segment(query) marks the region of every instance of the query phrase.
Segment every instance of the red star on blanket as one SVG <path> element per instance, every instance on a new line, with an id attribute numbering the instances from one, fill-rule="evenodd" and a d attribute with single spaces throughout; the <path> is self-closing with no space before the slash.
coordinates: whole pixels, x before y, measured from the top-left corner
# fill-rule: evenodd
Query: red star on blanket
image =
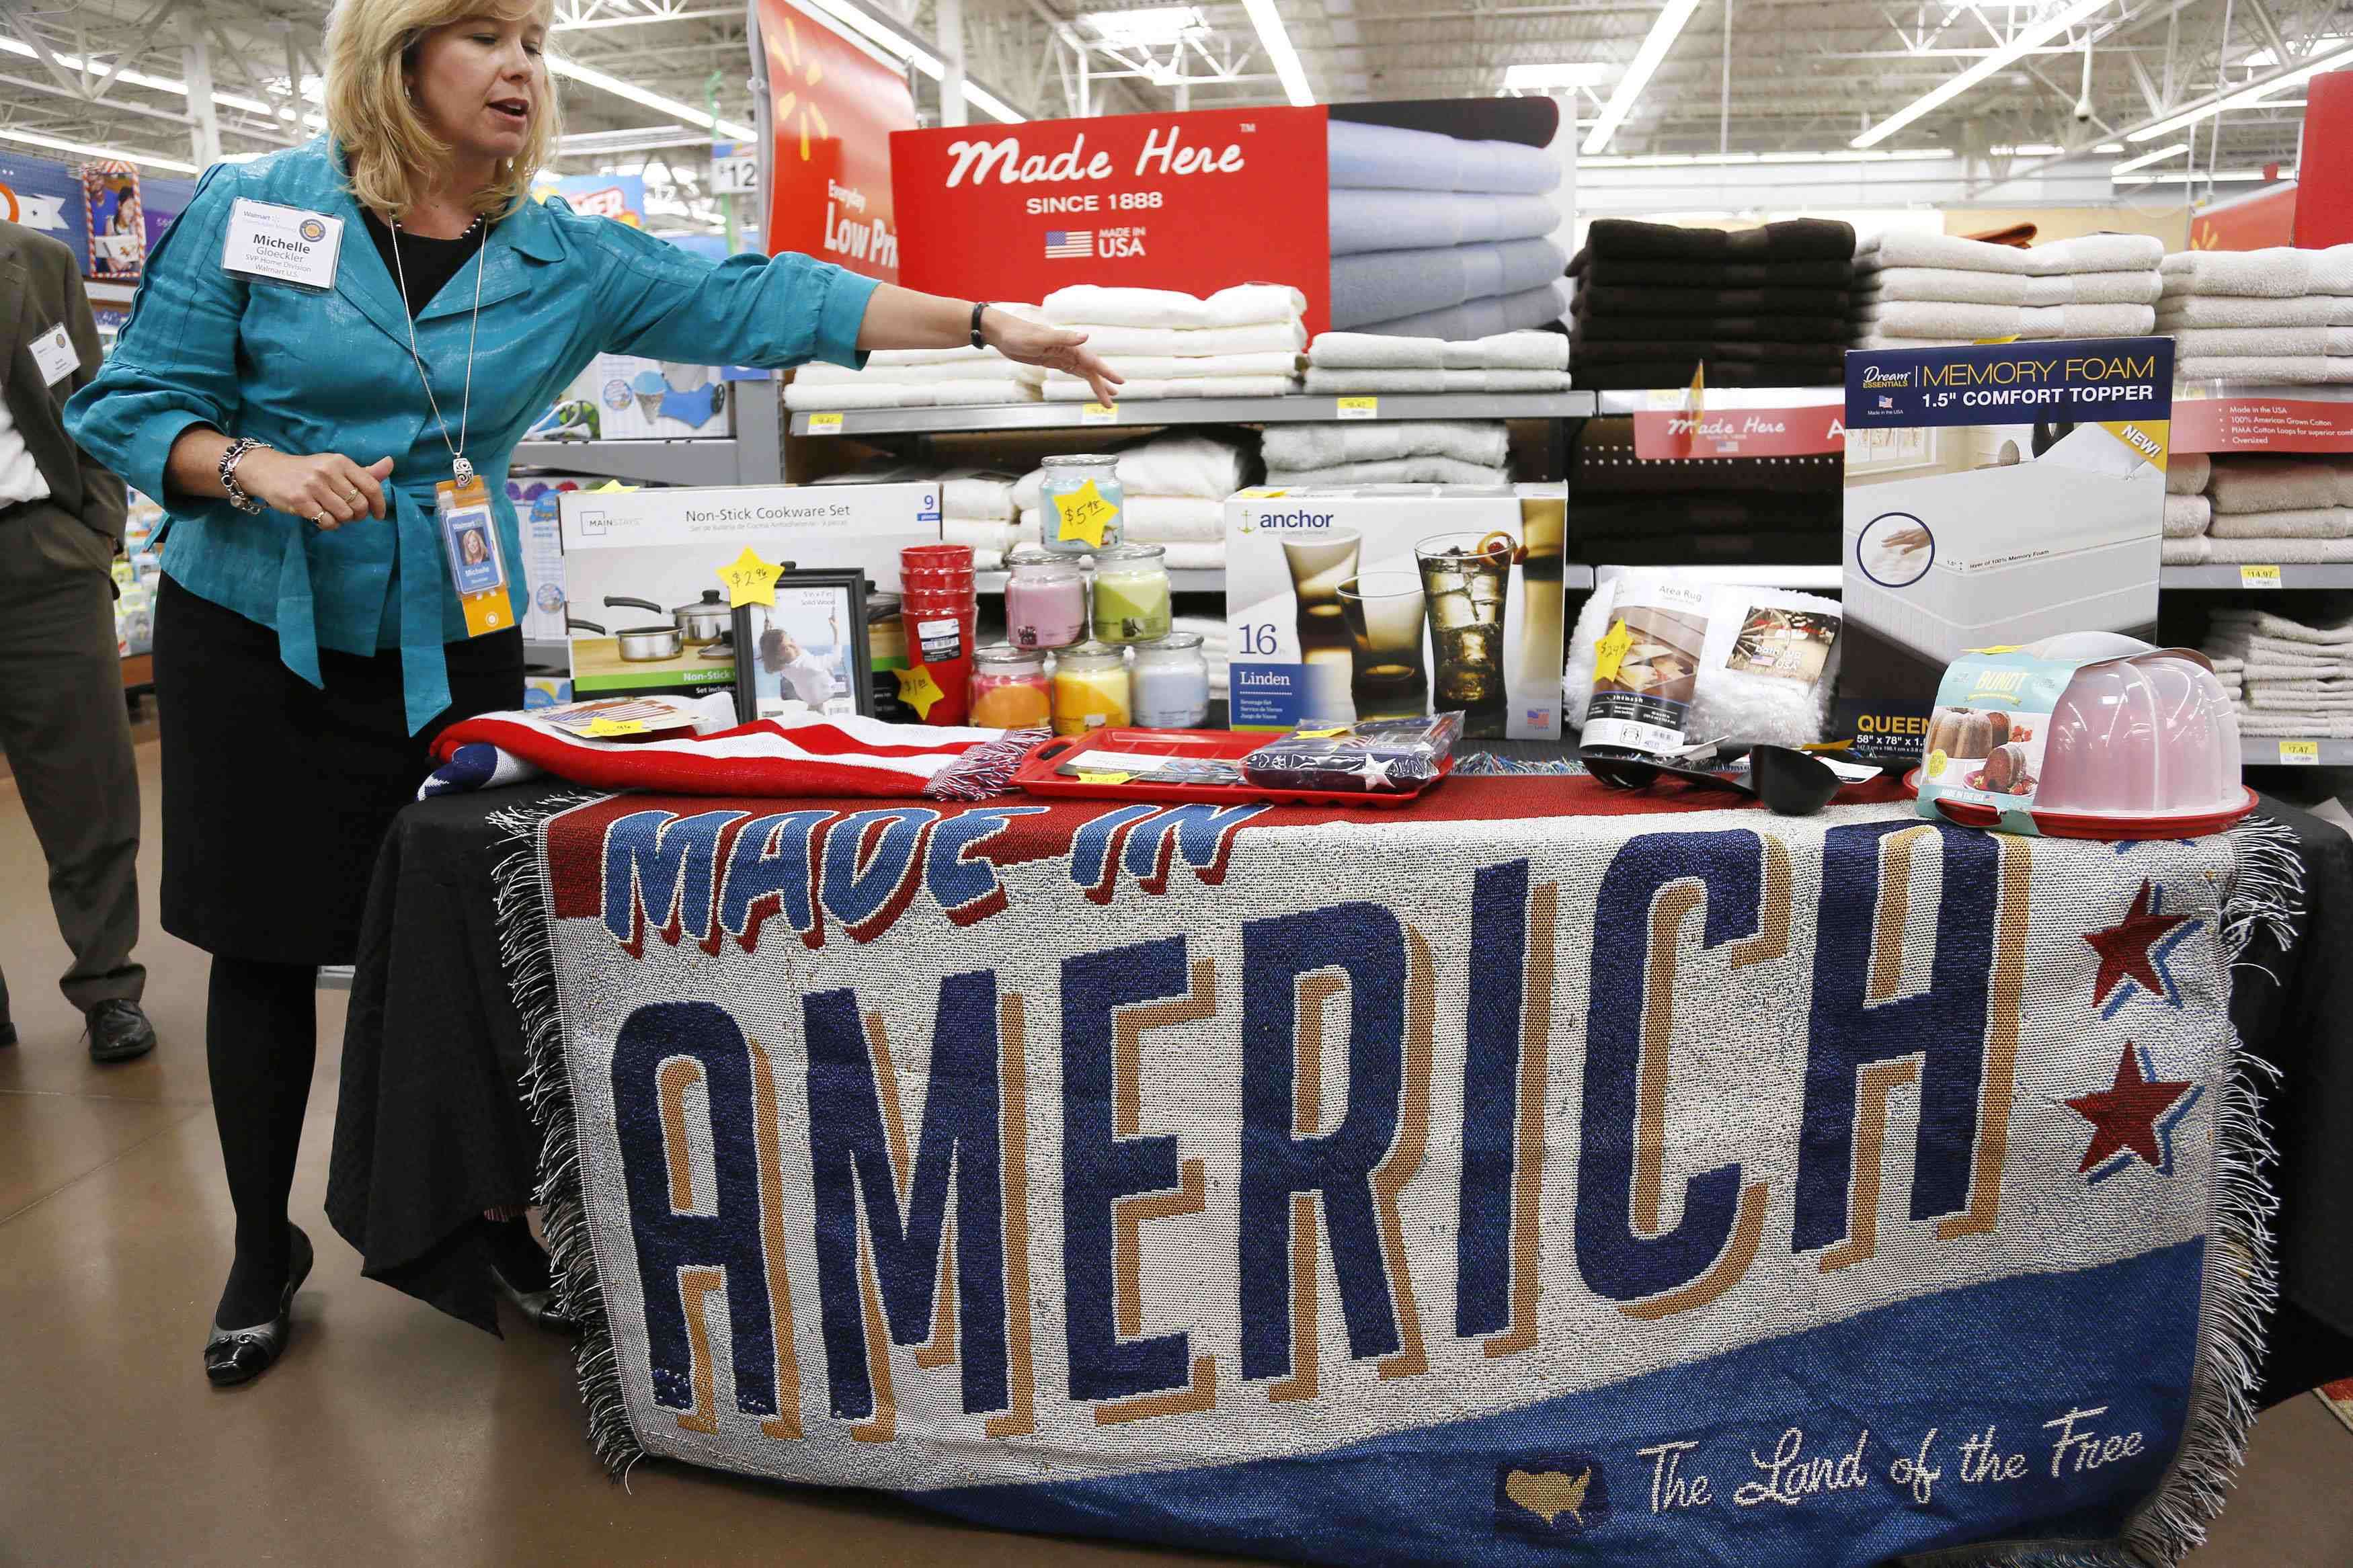
<path id="1" fill-rule="evenodd" d="M 2193 1086 L 2189 1083 L 2145 1079 L 2135 1046 L 2126 1043 L 2114 1080 L 2108 1089 L 2069 1099 L 2065 1103 L 2094 1126 L 2094 1135 L 2079 1166 L 2079 1173 L 2089 1172 L 2116 1154 L 2127 1150 L 2153 1168 L 2164 1171 L 2168 1163 L 2155 1125 Z"/>
<path id="2" fill-rule="evenodd" d="M 2170 991 L 2151 953 L 2153 946 L 2190 917 L 2156 913 L 2156 896 L 2152 884 L 2146 879 L 2122 921 L 2116 926 L 2085 933 L 2083 939 L 2099 952 L 2094 1003 L 2095 1007 L 2105 1004 L 2117 984 L 2130 979 L 2154 998 L 2165 998 Z"/>

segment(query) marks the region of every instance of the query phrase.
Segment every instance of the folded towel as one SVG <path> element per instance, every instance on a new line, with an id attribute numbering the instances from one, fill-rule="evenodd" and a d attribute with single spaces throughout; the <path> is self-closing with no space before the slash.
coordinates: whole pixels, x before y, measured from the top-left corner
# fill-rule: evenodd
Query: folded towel
<path id="1" fill-rule="evenodd" d="M 1308 363 L 1327 368 L 1472 369 L 1566 370 L 1567 362 L 1567 338 L 1559 332 L 1517 331 L 1463 342 L 1332 331 L 1317 336 L 1309 346 Z"/>
<path id="2" fill-rule="evenodd" d="M 1577 291 L 1577 310 L 1582 316 L 1663 315 L 1684 321 L 1699 317 L 1785 314 L 1845 318 L 1852 304 L 1847 289 L 1771 287 L 1750 289 L 1671 288 L 1639 285 L 1588 285 Z"/>
<path id="3" fill-rule="evenodd" d="M 2189 538 L 2164 538 L 2161 542 L 2161 563 L 2167 565 L 2190 565 L 2206 563 L 2211 560 L 2212 542 L 2202 536 Z"/>
<path id="4" fill-rule="evenodd" d="M 2200 493 L 2207 489 L 2212 469 L 2211 460 L 2207 454 L 2175 452 L 2169 455 L 2167 471 L 2167 490 L 2169 495 L 2185 495 Z"/>
<path id="5" fill-rule="evenodd" d="M 2237 721 L 2241 736 L 2288 739 L 2353 739 L 2353 717 L 2309 716 L 2266 713 L 2242 709 Z"/>
<path id="6" fill-rule="evenodd" d="M 1084 328 L 1088 347 L 1101 355 L 1198 357 L 1261 353 L 1304 352 L 1308 338 L 1303 325 L 1295 321 L 1225 328 L 1196 329 L 1104 326 Z"/>
<path id="7" fill-rule="evenodd" d="M 2210 552 L 2203 559 L 2221 563 L 2262 563 L 2292 564 L 2340 563 L 2353 562 L 2353 538 L 2273 538 L 2263 539 L 2210 538 L 2203 541 Z"/>
<path id="8" fill-rule="evenodd" d="M 2262 540 L 2353 538 L 2353 510 L 2330 505 L 2327 507 L 2214 515 L 2208 531 L 2214 538 Z"/>
<path id="9" fill-rule="evenodd" d="M 1842 370 L 1815 359 L 1774 357 L 1752 361 L 1711 362 L 1707 368 L 1707 381 L 1713 385 L 1747 387 L 1832 385 L 1841 382 Z M 1577 385 L 1592 389 L 1639 389 L 1685 384 L 1691 380 L 1696 362 L 1690 359 L 1644 358 L 1589 364 L 1573 360 L 1572 372 Z"/>
<path id="10" fill-rule="evenodd" d="M 1282 396 L 1298 391 L 1298 382 L 1287 375 L 1209 375 L 1151 380 L 1130 379 L 1116 390 L 1120 401 L 1208 398 L 1255 398 Z M 1097 396 L 1090 382 L 1058 372 L 1050 374 L 1044 386 L 1045 400 L 1092 402 Z"/>
<path id="11" fill-rule="evenodd" d="M 1579 250 L 1568 264 L 1567 275 L 1589 283 L 1653 287 L 1733 289 L 1774 287 L 1848 288 L 1858 282 L 1855 263 L 1845 258 L 1794 259 L 1757 262 L 1673 261 L 1650 258 L 1596 258 L 1589 247 Z"/>
<path id="12" fill-rule="evenodd" d="M 1567 254 L 1550 240 L 1533 238 L 1419 249 L 1394 249 L 1331 257 L 1329 311 L 1333 327 L 1346 329 L 1540 289 L 1561 277 Z"/>
<path id="13" fill-rule="evenodd" d="M 2163 533 L 2166 538 L 2190 538 L 2207 532 L 2211 513 L 2208 498 L 2202 495 L 2174 495 L 2168 493 L 2164 500 Z"/>
<path id="14" fill-rule="evenodd" d="M 2130 336 L 2147 334 L 2154 327 L 2154 310 L 2145 305 L 2107 304 L 2010 307 L 1897 300 L 1859 312 L 1873 339 L 1973 339 L 2005 337 L 2039 338 Z"/>
<path id="15" fill-rule="evenodd" d="M 1010 521 L 1016 514 L 1011 490 L 1018 476 L 1008 473 L 972 468 L 949 469 L 937 477 L 942 511 L 948 517 Z"/>
<path id="16" fill-rule="evenodd" d="M 2209 645 L 2215 650 L 2246 658 L 2250 679 L 2324 679 L 2342 675 L 2353 668 L 2353 648 L 2312 644 L 2287 639 L 2253 636 L 2227 626 L 2218 618 L 2210 626 Z"/>
<path id="17" fill-rule="evenodd" d="M 1127 495 L 1201 498 L 1221 501 L 1243 486 L 1247 479 L 1245 450 L 1234 444 L 1206 436 L 1164 436 L 1119 454 L 1116 472 Z M 1037 506 L 1034 489 L 1027 506 Z"/>
<path id="18" fill-rule="evenodd" d="M 2024 249 L 1950 236 L 1891 231 L 1877 237 L 1873 249 L 1883 269 L 1900 268 L 1945 268 L 1988 271 L 2032 276 L 2138 270 L 2157 268 L 2163 254 L 2163 243 L 2148 236 L 2095 235 Z"/>
<path id="19" fill-rule="evenodd" d="M 2316 295 L 2287 299 L 2168 294 L 2157 303 L 2158 331 L 2166 332 L 2204 329 L 2234 330 L 2353 325 L 2353 296 Z M 2178 280 L 2168 280 L 2168 288 L 2172 289 Z"/>
<path id="20" fill-rule="evenodd" d="M 993 382 L 982 381 L 961 381 L 944 384 L 933 389 L 932 404 L 938 405 L 980 405 L 1004 404 L 1034 403 L 1039 401 L 1039 386 L 1035 381 L 1022 379 Z"/>
<path id="21" fill-rule="evenodd" d="M 1355 330 L 1368 334 L 1432 338 L 1462 342 L 1549 326 L 1565 317 L 1569 308 L 1570 286 L 1565 278 L 1556 278 L 1532 289 L 1375 322 L 1359 323 Z"/>
<path id="22" fill-rule="evenodd" d="M 2346 689 L 2336 695 L 2296 690 L 2283 690 L 2265 683 L 2259 683 L 2246 690 L 2246 706 L 2265 710 L 2353 714 L 2353 689 Z"/>
<path id="23" fill-rule="evenodd" d="M 1486 468 L 1502 468 L 1508 451 L 1508 431 L 1502 422 L 1385 422 L 1304 423 L 1270 426 L 1262 437 L 1262 456 L 1270 469 L 1300 470 L 1423 456 L 1440 456 Z"/>
<path id="24" fill-rule="evenodd" d="M 1123 506 L 1123 529 L 1125 538 L 1137 542 L 1206 542 L 1224 539 L 1224 501 L 1203 498 L 1132 495 L 1125 496 Z M 1042 514 L 1034 509 L 1021 511 L 1017 528 L 1025 536 L 1034 538 Z"/>
<path id="25" fill-rule="evenodd" d="M 985 552 L 1000 556 L 1014 548 L 1018 531 L 1013 521 L 972 520 L 949 516 L 941 521 L 941 539 L 945 543 L 970 545 L 978 553 Z M 976 569 L 990 569 L 980 566 L 976 560 Z"/>
<path id="26" fill-rule="evenodd" d="M 2155 305 L 2161 290 L 2158 274 L 2149 270 L 2031 276 L 1952 268 L 1891 268 L 1875 274 L 1871 281 L 1879 299 L 2021 306 L 2106 303 Z"/>
<path id="27" fill-rule="evenodd" d="M 1307 308 L 1304 294 L 1284 284 L 1245 284 L 1225 289 L 1205 299 L 1179 291 L 1081 284 L 1060 289 L 1048 295 L 1043 305 L 1046 321 L 1054 325 L 1079 328 L 1100 326 L 1200 330 L 1240 327 L 1300 320 Z"/>
<path id="28" fill-rule="evenodd" d="M 1559 185 L 1564 174 L 1562 155 L 1550 150 L 1517 142 L 1462 139 L 1440 133 L 1345 119 L 1336 114 L 1328 119 L 1325 181 L 1330 187 L 1541 194 Z"/>
<path id="29" fill-rule="evenodd" d="M 1504 370 L 1386 370 L 1354 368 L 1325 369 L 1311 366 L 1306 374 L 1305 390 L 1312 395 L 1450 393 L 1526 394 L 1565 391 L 1572 384 L 1569 374 L 1564 372 Z"/>
<path id="30" fill-rule="evenodd" d="M 2212 379 L 2301 384 L 2331 384 L 2353 382 L 2353 356 L 2184 356 L 2177 361 L 2176 377 L 2185 380 Z"/>
<path id="31" fill-rule="evenodd" d="M 2303 623 L 2265 610 L 2222 609 L 2210 618 L 2211 624 L 2243 634 L 2259 645 L 2274 642 L 2284 645 L 2302 645 L 2306 655 L 2316 657 L 2331 649 L 2353 649 L 2353 620 L 2326 624 Z"/>
<path id="32" fill-rule="evenodd" d="M 1104 355 L 1106 365 L 1124 379 L 1134 381 L 1176 379 L 1196 376 L 1270 375 L 1291 376 L 1300 370 L 1300 356 L 1292 351 L 1254 353 L 1183 357 L 1167 355 Z"/>
<path id="33" fill-rule="evenodd" d="M 785 388 L 788 409 L 829 411 L 884 407 L 1011 404 L 1039 401 L 1039 385 L 1033 382 L 1008 378 L 990 380 L 957 380 L 936 382 L 879 383 L 866 386 L 820 383 L 805 386 L 797 382 Z"/>
<path id="34" fill-rule="evenodd" d="M 1664 315 L 1640 313 L 1589 315 L 1584 313 L 1581 308 L 1572 320 L 1578 342 L 1669 341 L 1700 338 L 1715 341 L 1745 341 L 1767 343 L 1810 342 L 1845 346 L 1856 336 L 1854 324 L 1844 312 L 1826 315 Z"/>
<path id="35" fill-rule="evenodd" d="M 1510 483 L 1511 475 L 1504 467 L 1473 465 L 1441 456 L 1426 455 L 1294 470 L 1269 468 L 1266 483 L 1271 489 L 1324 489 L 1397 484 L 1430 484 L 1490 486 Z"/>
<path id="36" fill-rule="evenodd" d="M 990 351 L 969 359 L 855 370 L 815 362 L 797 368 L 792 384 L 803 386 L 827 385 L 864 386 L 886 384 L 928 384 L 955 380 L 1043 380 L 1043 368 L 1016 363 Z"/>
<path id="37" fill-rule="evenodd" d="M 2279 247 L 2246 251 L 2181 251 L 2164 257 L 2159 268 L 2168 278 L 2186 281 L 2196 294 L 2263 297 L 2283 299 L 2316 294 L 2353 295 L 2353 245 L 2341 245 L 2321 249 Z"/>
<path id="38" fill-rule="evenodd" d="M 2188 357 L 2256 356 L 2353 356 L 2353 325 L 2235 329 L 2181 329 L 2167 334 L 2175 337 L 2178 355 Z"/>
<path id="39" fill-rule="evenodd" d="M 2353 458 L 2232 457 L 2213 461 L 2208 488 L 2218 513 L 2246 513 L 2353 505 Z"/>
<path id="40" fill-rule="evenodd" d="M 1226 563 L 1226 550 L 1223 540 L 1213 542 L 1179 542 L 1164 545 L 1164 564 L 1171 572 L 1183 571 L 1222 570 Z"/>
<path id="41" fill-rule="evenodd" d="M 1588 230 L 1587 248 L 1594 258 L 1651 258 L 1703 262 L 1718 260 L 1748 263 L 1782 260 L 1851 259 L 1858 249 L 1852 226 L 1839 220 L 1808 218 L 1778 221 L 1745 230 L 1719 230 L 1617 218 L 1594 219 Z"/>
<path id="42" fill-rule="evenodd" d="M 1565 216 L 1552 199 L 1543 195 L 1440 191 L 1334 187 L 1327 204 L 1329 253 L 1335 256 L 1377 250 L 1434 247 L 1544 237 L 1561 227 Z"/>

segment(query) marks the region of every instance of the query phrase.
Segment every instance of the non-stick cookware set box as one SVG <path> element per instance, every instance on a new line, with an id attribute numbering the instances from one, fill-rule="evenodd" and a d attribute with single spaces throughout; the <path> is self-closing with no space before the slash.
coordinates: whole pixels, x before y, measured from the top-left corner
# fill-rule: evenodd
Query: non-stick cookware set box
<path id="1" fill-rule="evenodd" d="M 1226 502 L 1230 728 L 1274 731 L 1461 710 L 1470 736 L 1556 740 L 1562 733 L 1564 486 L 1556 484 L 1510 488 L 1247 489 Z"/>
<path id="2" fill-rule="evenodd" d="M 781 568 L 859 570 L 881 593 L 900 591 L 899 551 L 907 546 L 936 542 L 940 536 L 940 491 L 933 483 L 852 486 L 641 489 L 624 492 L 570 491 L 558 494 L 574 690 L 583 697 L 622 691 L 695 692 L 732 686 L 735 674 L 730 604 L 719 570 L 737 560 L 746 547 Z"/>

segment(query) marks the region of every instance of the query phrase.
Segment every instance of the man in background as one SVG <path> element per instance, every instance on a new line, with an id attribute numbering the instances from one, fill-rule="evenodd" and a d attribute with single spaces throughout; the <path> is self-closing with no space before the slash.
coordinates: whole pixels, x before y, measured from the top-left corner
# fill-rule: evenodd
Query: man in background
<path id="1" fill-rule="evenodd" d="M 52 906 L 74 961 L 60 984 L 67 999 L 85 1015 L 90 1057 L 100 1064 L 131 1060 L 153 1049 L 156 1034 L 139 1005 L 146 972 L 131 957 L 140 929 L 136 871 L 141 800 L 118 657 L 111 565 L 121 542 L 126 503 L 122 480 L 78 450 L 60 419 L 66 400 L 96 374 L 101 360 L 97 331 L 72 252 L 61 242 L 0 219 L 0 742 L 47 861 Z M 0 1047 L 16 1043 L 4 976 L 0 976 Z"/>

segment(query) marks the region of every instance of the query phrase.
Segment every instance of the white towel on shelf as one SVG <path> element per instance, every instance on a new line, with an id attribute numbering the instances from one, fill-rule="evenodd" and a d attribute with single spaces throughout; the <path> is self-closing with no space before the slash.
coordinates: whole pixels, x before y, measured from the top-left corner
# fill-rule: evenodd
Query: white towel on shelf
<path id="1" fill-rule="evenodd" d="M 2034 338 L 2132 336 L 2147 334 L 2154 326 L 2154 310 L 2146 305 L 2104 304 L 2036 306 L 2002 306 L 1915 300 L 1894 300 L 1857 312 L 1857 319 L 1868 324 L 1873 339 Z"/>
<path id="2" fill-rule="evenodd" d="M 1011 491 L 1018 476 L 1010 473 L 976 468 L 953 468 L 940 473 L 936 478 L 941 489 L 941 509 L 944 516 L 1011 521 L 1016 512 Z"/>
<path id="3" fill-rule="evenodd" d="M 2353 716 L 2293 715 L 2263 712 L 2242 708 L 2237 720 L 2241 735 L 2284 739 L 2353 739 Z"/>
<path id="4" fill-rule="evenodd" d="M 1320 333 L 1309 346 L 1309 364 L 1327 368 L 1450 369 L 1567 371 L 1569 342 L 1564 333 L 1531 331 L 1460 341 L 1344 331 Z"/>
<path id="5" fill-rule="evenodd" d="M 825 363 L 808 363 L 795 370 L 793 385 L 828 385 L 925 384 L 955 380 L 1043 379 L 1043 368 L 1012 363 L 990 350 L 967 359 L 927 364 L 871 367 L 860 372 Z"/>
<path id="6" fill-rule="evenodd" d="M 1053 325 L 1078 328 L 1105 326 L 1198 330 L 1239 327 L 1298 321 L 1308 304 L 1303 292 L 1283 284 L 1243 284 L 1222 289 L 1205 299 L 1179 291 L 1082 284 L 1058 289 L 1045 297 L 1044 319 Z"/>
<path id="7" fill-rule="evenodd" d="M 2312 326 L 2233 329 L 2181 329 L 2167 334 L 2175 337 L 2178 355 L 2188 357 L 2271 356 L 2353 356 L 2353 326 Z"/>
<path id="8" fill-rule="evenodd" d="M 1875 255 L 1881 270 L 1898 268 L 1950 268 L 2033 276 L 2150 269 L 2158 267 L 2164 253 L 2162 242 L 2149 236 L 2094 235 L 2024 249 L 1949 236 L 1889 231 L 1878 236 L 1875 249 L 1859 247 L 1859 255 Z"/>
<path id="9" fill-rule="evenodd" d="M 2170 495 L 2187 495 L 2199 493 L 2207 489 L 2212 468 L 2211 458 L 2207 454 L 2176 452 L 2169 455 L 2167 469 L 2167 492 Z"/>
<path id="10" fill-rule="evenodd" d="M 2314 294 L 2353 295 L 2353 243 L 2319 249 L 2277 247 L 2247 251 L 2182 251 L 2165 256 L 2159 268 L 2168 280 L 2180 280 L 2195 294 L 2242 296 L 2284 299 Z"/>
<path id="11" fill-rule="evenodd" d="M 1169 571 L 1222 570 L 1226 563 L 1226 545 L 1221 539 L 1214 542 L 1179 542 L 1164 545 L 1164 563 Z"/>
<path id="12" fill-rule="evenodd" d="M 2353 506 L 2353 458 L 2246 457 L 2227 457 L 2214 463 L 2207 489 L 2219 513 L 2284 510 L 2335 506 Z"/>
<path id="13" fill-rule="evenodd" d="M 880 383 L 866 386 L 820 383 L 807 386 L 795 383 L 786 387 L 786 407 L 797 411 L 832 411 L 890 407 L 914 407 L 942 405 L 979 405 L 1039 402 L 1039 391 L 1036 383 L 1008 379 L 923 383 Z"/>
<path id="14" fill-rule="evenodd" d="M 2157 305 L 2158 331 L 2170 333 L 2187 330 L 2254 330 L 2295 327 L 2322 327 L 2353 325 L 2353 296 L 2317 295 L 2283 299 L 2230 296 L 2167 294 Z"/>
<path id="15" fill-rule="evenodd" d="M 2161 287 L 2158 274 L 2149 270 L 2080 273 L 2041 276 L 1955 268 L 1887 268 L 1874 275 L 1869 284 L 1857 286 L 1856 296 L 1874 295 L 1879 301 L 1916 300 L 2018 306 L 2109 303 L 2155 305 Z"/>
<path id="16" fill-rule="evenodd" d="M 1247 463 L 1245 450 L 1229 442 L 1198 435 L 1172 435 L 1157 437 L 1123 451 L 1116 456 L 1116 472 L 1125 495 L 1131 498 L 1157 497 L 1192 498 L 1221 502 L 1243 486 Z M 1013 501 L 1026 521 L 1041 509 L 1041 485 L 1046 472 L 1041 467 L 1021 477 L 1013 487 Z"/>
<path id="17" fill-rule="evenodd" d="M 2267 683 L 2258 683 L 2247 689 L 2245 696 L 2246 706 L 2266 710 L 2353 714 L 2353 689 L 2344 689 L 2335 693 L 2284 689 Z"/>
<path id="18" fill-rule="evenodd" d="M 1208 375 L 1155 380 L 1128 380 L 1115 391 L 1121 402 L 1173 399 L 1276 397 L 1297 392 L 1299 384 L 1289 375 Z M 1050 374 L 1043 388 L 1046 400 L 1092 402 L 1098 396 L 1089 382 L 1057 372 Z"/>
<path id="19" fill-rule="evenodd" d="M 1309 342 L 1304 325 L 1295 321 L 1226 328 L 1184 329 L 1110 326 L 1084 328 L 1089 349 L 1101 355 L 1201 357 L 1214 355 L 1269 353 L 1303 353 Z"/>
<path id="20" fill-rule="evenodd" d="M 1124 506 L 1123 534 L 1129 542 L 1165 544 L 1221 543 L 1224 538 L 1224 503 L 1198 498 L 1128 496 Z M 1041 524 L 1041 514 L 1034 510 L 1023 511 L 1018 528 L 1024 539 L 1034 542 Z"/>
<path id="21" fill-rule="evenodd" d="M 1429 370 L 1344 368 L 1325 369 L 1311 365 L 1306 374 L 1306 392 L 1324 395 L 1425 394 L 1448 393 L 1534 394 L 1568 390 L 1571 379 L 1566 372 L 1503 370 Z"/>
<path id="22" fill-rule="evenodd" d="M 1493 486 L 1510 484 L 1511 475 L 1504 467 L 1470 464 L 1448 457 L 1423 455 L 1299 470 L 1278 470 L 1270 466 L 1266 484 L 1271 489 L 1331 489 L 1377 485 L 1420 484 Z"/>
<path id="23" fill-rule="evenodd" d="M 2208 531 L 2211 506 L 2204 495 L 2179 495 L 2167 494 L 2164 501 L 2163 535 L 2168 539 L 2195 537 Z"/>
<path id="24" fill-rule="evenodd" d="M 2353 538 L 2353 510 L 2331 507 L 2214 515 L 2208 531 L 2213 538 L 2261 540 Z"/>
<path id="25" fill-rule="evenodd" d="M 2306 651 L 2316 655 L 2330 649 L 2353 649 L 2353 619 L 2325 625 L 2307 624 L 2268 611 L 2228 608 L 2213 613 L 2210 624 L 2239 631 L 2260 644 L 2274 642 L 2284 645 L 2311 645 Z"/>
<path id="26" fill-rule="evenodd" d="M 2353 538 L 2221 539 L 2209 537 L 2201 542 L 2210 552 L 2202 559 L 2220 563 L 2316 564 L 2353 563 Z"/>
<path id="27" fill-rule="evenodd" d="M 1009 521 L 976 520 L 947 516 L 941 521 L 942 542 L 970 545 L 976 552 L 975 570 L 995 570 L 1000 565 L 1002 556 L 1013 549 L 1017 541 L 1017 526 Z M 992 558 L 984 564 L 983 557 Z"/>
<path id="28" fill-rule="evenodd" d="M 1302 423 L 1268 426 L 1262 437 L 1262 454 L 1269 468 L 1297 470 L 1423 456 L 1440 456 L 1489 468 L 1501 468 L 1508 452 L 1508 431 L 1501 421 L 1358 421 L 1335 424 Z"/>
<path id="29" fill-rule="evenodd" d="M 981 381 L 944 383 L 933 389 L 932 403 L 937 405 L 978 405 L 1037 402 L 1040 400 L 1039 384 L 1027 380 L 1006 380 L 994 382 Z"/>
<path id="30" fill-rule="evenodd" d="M 2188 538 L 2164 538 L 2161 542 L 2161 563 L 2167 565 L 2190 565 L 2206 563 L 2211 560 L 2211 542 L 2203 536 Z"/>
<path id="31" fill-rule="evenodd" d="M 1126 380 L 1155 380 L 1206 376 L 1259 375 L 1294 375 L 1302 369 L 1300 355 L 1293 351 L 1281 351 L 1254 353 L 1193 356 L 1156 355 L 1104 355 L 1108 368 Z"/>
<path id="32" fill-rule="evenodd" d="M 2186 380 L 2227 380 L 2298 384 L 2333 384 L 2353 383 L 2353 356 L 2300 356 L 2236 355 L 2232 356 L 2185 356 L 2177 360 L 2176 378 Z"/>

